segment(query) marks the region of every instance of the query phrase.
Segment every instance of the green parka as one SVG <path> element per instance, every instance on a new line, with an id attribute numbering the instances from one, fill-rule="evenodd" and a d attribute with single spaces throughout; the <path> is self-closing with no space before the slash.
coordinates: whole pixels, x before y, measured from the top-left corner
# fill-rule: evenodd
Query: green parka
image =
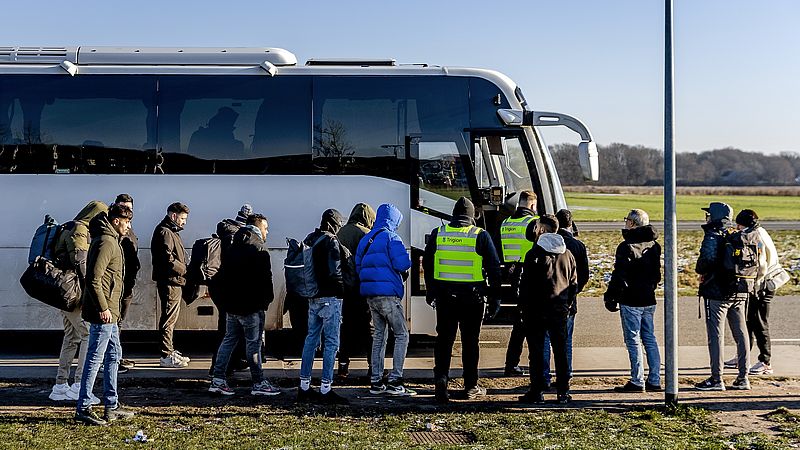
<path id="1" fill-rule="evenodd" d="M 82 316 L 85 321 L 96 324 L 102 324 L 100 313 L 108 309 L 112 315 L 112 323 L 118 323 L 120 315 L 120 303 L 123 293 L 124 265 L 124 258 L 119 233 L 114 229 L 107 216 L 103 215 L 98 220 L 92 221 L 89 232 L 93 236 L 88 252 L 86 281 L 82 299 L 83 306 Z"/>
<path id="2" fill-rule="evenodd" d="M 67 225 L 66 229 L 59 235 L 54 248 L 54 256 L 55 260 L 59 266 L 65 269 L 76 270 L 82 279 L 86 277 L 86 268 L 87 254 L 90 244 L 89 222 L 97 215 L 103 212 L 107 212 L 108 208 L 106 204 L 97 200 L 88 203 L 75 217 L 71 225 Z"/>

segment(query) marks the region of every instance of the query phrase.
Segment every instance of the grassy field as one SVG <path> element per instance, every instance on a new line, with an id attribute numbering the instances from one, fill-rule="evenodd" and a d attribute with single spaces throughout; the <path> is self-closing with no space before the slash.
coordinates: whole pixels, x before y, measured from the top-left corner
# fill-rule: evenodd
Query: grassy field
<path id="1" fill-rule="evenodd" d="M 590 259 L 591 277 L 582 295 L 591 296 L 599 296 L 605 292 L 608 279 L 613 268 L 615 249 L 622 239 L 620 231 L 608 232 L 601 232 L 582 232 L 579 237 L 586 244 Z M 678 232 L 677 253 L 679 295 L 692 296 L 697 294 L 698 279 L 694 269 L 703 235 L 701 231 Z M 772 231 L 771 235 L 777 248 L 782 266 L 790 272 L 793 279 L 778 291 L 778 295 L 800 295 L 800 231 Z M 659 242 L 663 245 L 663 238 L 659 238 Z M 663 295 L 659 290 L 658 294 Z"/>
<path id="2" fill-rule="evenodd" d="M 38 411 L 32 413 L 0 415 L 0 448 L 49 448 L 68 449 L 113 448 L 133 446 L 145 448 L 241 448 L 308 449 L 355 448 L 359 449 L 452 448 L 621 449 L 721 449 L 790 448 L 797 427 L 787 428 L 785 437 L 771 437 L 757 433 L 743 433 L 722 437 L 720 428 L 706 410 L 693 408 L 681 408 L 671 412 L 659 407 L 615 413 L 598 410 L 542 410 L 507 412 L 460 411 L 447 413 L 383 412 L 376 408 L 370 411 L 352 411 L 346 408 L 279 407 L 257 405 L 253 406 L 227 406 L 214 409 L 185 407 L 139 408 L 139 416 L 128 422 L 116 422 L 107 427 L 88 427 L 75 423 L 69 412 Z M 413 432 L 425 432 L 431 428 L 440 431 L 461 433 L 470 443 L 465 445 L 421 444 L 413 439 Z M 775 413 L 776 425 L 785 426 L 797 417 L 787 411 Z M 142 430 L 152 442 L 138 443 L 131 440 L 138 430 Z"/>
<path id="3" fill-rule="evenodd" d="M 656 193 L 601 193 L 567 192 L 566 199 L 576 221 L 621 221 L 632 207 L 643 209 L 649 213 L 651 220 L 663 220 L 663 195 Z M 745 208 L 754 209 L 763 220 L 800 220 L 800 197 L 787 195 L 733 195 L 729 194 L 713 195 L 677 195 L 677 220 L 704 220 L 704 213 L 699 209 L 714 201 L 722 201 L 731 205 L 735 212 Z"/>

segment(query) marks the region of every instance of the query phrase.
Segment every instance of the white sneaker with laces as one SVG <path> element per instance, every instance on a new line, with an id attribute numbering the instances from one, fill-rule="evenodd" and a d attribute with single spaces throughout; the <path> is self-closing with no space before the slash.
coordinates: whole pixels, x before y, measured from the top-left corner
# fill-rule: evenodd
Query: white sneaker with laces
<path id="1" fill-rule="evenodd" d="M 173 352 L 167 356 L 160 358 L 160 366 L 166 368 L 183 368 L 188 366 L 188 363 Z"/>
<path id="2" fill-rule="evenodd" d="M 734 369 L 738 368 L 738 357 L 734 357 L 726 361 L 724 361 L 724 367 Z"/>
<path id="3" fill-rule="evenodd" d="M 77 401 L 79 396 L 80 390 L 80 383 L 73 383 L 69 388 L 67 395 L 70 400 Z M 102 401 L 92 393 L 88 396 L 90 397 L 91 405 L 99 405 Z"/>
<path id="4" fill-rule="evenodd" d="M 177 357 L 178 358 L 184 361 L 188 364 L 191 361 L 189 357 L 182 355 L 182 353 L 176 350 L 173 351 L 173 352 Z"/>
<path id="5" fill-rule="evenodd" d="M 54 401 L 63 401 L 70 400 L 68 393 L 70 389 L 69 385 L 65 383 L 61 384 L 55 384 L 52 389 L 51 393 L 49 394 L 49 398 Z"/>
<path id="6" fill-rule="evenodd" d="M 760 361 L 749 369 L 749 375 L 768 375 L 773 374 L 773 370 L 770 365 Z"/>

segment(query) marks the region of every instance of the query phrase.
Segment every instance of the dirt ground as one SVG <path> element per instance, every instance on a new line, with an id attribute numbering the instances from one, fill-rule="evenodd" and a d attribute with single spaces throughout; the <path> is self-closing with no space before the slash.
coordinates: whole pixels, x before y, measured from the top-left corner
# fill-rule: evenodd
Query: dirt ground
<path id="1" fill-rule="evenodd" d="M 489 393 L 484 399 L 471 401 L 458 399 L 459 380 L 452 381 L 450 385 L 453 401 L 444 407 L 433 403 L 433 387 L 428 380 L 408 380 L 406 385 L 417 390 L 419 395 L 405 398 L 388 398 L 369 395 L 365 379 L 355 379 L 336 387 L 336 391 L 350 399 L 351 414 L 369 413 L 378 410 L 399 412 L 520 412 L 528 410 L 599 409 L 611 412 L 619 412 L 662 405 L 664 401 L 663 393 L 626 394 L 613 392 L 613 386 L 624 383 L 623 378 L 583 378 L 575 380 L 572 386 L 573 401 L 567 405 L 548 404 L 540 406 L 522 405 L 515 400 L 527 390 L 527 380 L 523 378 L 496 378 L 480 380 Z M 692 388 L 690 384 L 700 379 L 682 378 L 680 383 L 679 404 L 709 409 L 725 434 L 755 432 L 775 436 L 778 432 L 775 421 L 769 421 L 768 414 L 783 406 L 794 413 L 800 411 L 800 379 L 772 377 L 753 377 L 751 391 L 700 392 Z M 224 406 L 241 406 L 268 404 L 278 406 L 294 405 L 296 393 L 296 380 L 274 380 L 284 391 L 281 395 L 270 398 L 255 398 L 249 395 L 249 383 L 245 374 L 238 374 L 232 382 L 238 394 L 229 398 L 207 394 L 208 380 L 173 379 L 142 379 L 120 380 L 120 399 L 127 405 L 153 412 L 178 407 L 187 414 L 202 414 L 204 409 L 217 409 Z M 74 403 L 54 403 L 47 398 L 51 387 L 48 380 L 14 381 L 0 382 L 0 415 L 16 415 L 35 412 L 71 413 Z M 556 393 L 548 393 L 545 398 L 554 399 Z"/>

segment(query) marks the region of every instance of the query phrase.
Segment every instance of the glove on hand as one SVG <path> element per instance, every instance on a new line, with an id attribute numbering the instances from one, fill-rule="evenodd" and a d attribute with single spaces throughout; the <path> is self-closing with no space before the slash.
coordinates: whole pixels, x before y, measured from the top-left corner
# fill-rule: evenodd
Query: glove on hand
<path id="1" fill-rule="evenodd" d="M 500 310 L 501 306 L 501 302 L 500 298 L 490 298 L 488 301 L 488 306 L 483 320 L 491 320 L 495 318 L 498 314 Z"/>
<path id="2" fill-rule="evenodd" d="M 611 312 L 615 312 L 619 311 L 619 308 L 617 303 L 613 301 L 604 301 L 605 308 L 609 311 Z"/>

